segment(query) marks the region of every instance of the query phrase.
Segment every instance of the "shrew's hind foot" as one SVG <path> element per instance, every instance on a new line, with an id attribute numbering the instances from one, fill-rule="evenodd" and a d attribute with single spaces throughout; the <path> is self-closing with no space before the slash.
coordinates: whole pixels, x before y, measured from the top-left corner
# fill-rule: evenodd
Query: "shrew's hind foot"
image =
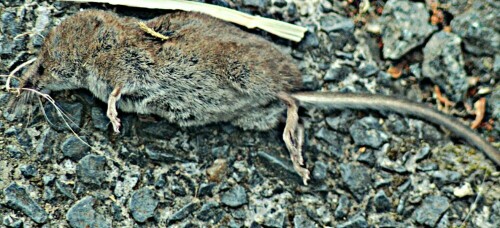
<path id="1" fill-rule="evenodd" d="M 310 178 L 310 172 L 306 168 L 302 167 L 304 164 L 304 160 L 302 156 L 302 148 L 303 144 L 304 132 L 303 126 L 298 123 L 299 118 L 298 113 L 298 107 L 296 103 L 291 96 L 283 92 L 278 94 L 278 96 L 287 106 L 287 116 L 286 123 L 283 134 L 283 139 L 288 150 L 295 170 L 302 178 L 305 185 L 307 185 L 307 182 Z"/>

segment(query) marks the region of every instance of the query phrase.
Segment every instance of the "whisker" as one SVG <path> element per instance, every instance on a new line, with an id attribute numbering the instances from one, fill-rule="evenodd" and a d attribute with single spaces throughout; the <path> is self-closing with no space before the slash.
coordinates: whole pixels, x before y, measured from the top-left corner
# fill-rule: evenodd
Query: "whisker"
<path id="1" fill-rule="evenodd" d="M 59 110 L 60 114 L 61 114 L 67 119 L 68 119 L 70 123 L 74 125 L 77 129 L 81 129 L 80 128 L 73 119 L 73 117 L 68 114 L 67 115 L 67 111 L 66 113 L 63 108 L 58 105 L 56 104 L 58 103 L 55 104 L 57 109 Z"/>
<path id="2" fill-rule="evenodd" d="M 71 131 L 74 136 L 78 139 L 85 145 L 89 147 L 94 151 L 100 154 L 102 154 L 102 152 L 97 150 L 85 141 L 75 132 L 66 119 L 60 108 L 56 106 L 55 100 L 49 95 L 38 91 L 34 89 L 26 88 L 20 88 L 20 90 L 28 91 L 36 94 L 50 102 L 54 107 L 56 110 L 58 114 L 62 119 L 67 128 Z"/>
<path id="3" fill-rule="evenodd" d="M 47 115 L 43 106 L 43 105 L 42 101 L 40 97 L 37 97 L 39 102 L 40 108 L 42 112 L 43 116 L 44 114 L 45 119 L 50 125 L 54 125 L 50 120 Z"/>

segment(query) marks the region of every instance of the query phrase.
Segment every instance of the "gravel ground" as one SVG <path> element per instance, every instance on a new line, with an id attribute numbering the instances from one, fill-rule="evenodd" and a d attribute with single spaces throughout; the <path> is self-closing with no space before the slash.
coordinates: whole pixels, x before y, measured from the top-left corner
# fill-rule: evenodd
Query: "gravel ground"
<path id="1" fill-rule="evenodd" d="M 439 127 L 426 122 L 389 113 L 342 111 L 300 110 L 306 130 L 306 163 L 312 174 L 312 183 L 304 187 L 292 166 L 281 138 L 283 124 L 269 132 L 246 131 L 224 124 L 193 128 L 182 128 L 155 117 L 141 117 L 134 114 L 120 113 L 124 125 L 119 135 L 113 134 L 105 114 L 105 105 L 86 91 L 66 91 L 51 95 L 71 117 L 78 134 L 100 152 L 92 151 L 65 128 L 51 105 L 43 104 L 46 120 L 36 99 L 27 115 L 8 108 L 8 101 L 16 98 L 1 87 L 0 99 L 0 227 L 151 227 L 162 226 L 185 227 L 385 227 L 500 227 L 500 178 L 495 166 L 478 151 L 452 137 Z M 481 98 L 487 99 L 485 122 L 477 131 L 499 148 L 500 130 L 500 46 L 500 4 L 493 0 L 371 1 L 368 10 L 360 10 L 359 1 L 301 0 L 214 0 L 208 2 L 305 26 L 309 29 L 304 40 L 296 44 L 259 31 L 252 31 L 278 43 L 296 59 L 303 74 L 304 90 L 324 90 L 395 95 L 432 105 L 468 124 L 475 118 L 465 110 Z M 49 1 L 10 1 L 0 1 L 0 74 L 6 74 L 23 62 L 35 56 L 49 29 L 77 11 L 88 8 L 99 8 L 115 11 L 119 14 L 150 18 L 164 12 L 96 4 L 78 4 Z M 438 85 L 445 96 L 457 104 L 452 108 L 442 107 L 436 100 L 434 85 Z M 14 39 L 25 32 L 32 33 Z"/>

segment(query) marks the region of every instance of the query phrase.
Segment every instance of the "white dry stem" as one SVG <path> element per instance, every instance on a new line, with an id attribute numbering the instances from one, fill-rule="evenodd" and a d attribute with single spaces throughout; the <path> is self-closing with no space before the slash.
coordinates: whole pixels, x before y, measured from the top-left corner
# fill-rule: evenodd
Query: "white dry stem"
<path id="1" fill-rule="evenodd" d="M 43 39 L 45 39 L 45 38 L 42 34 L 34 32 L 25 32 L 20 34 L 19 34 L 14 37 L 13 39 L 15 40 L 20 38 L 24 36 L 31 35 L 35 35 L 39 36 Z"/>
<path id="2" fill-rule="evenodd" d="M 11 91 L 10 83 L 10 79 L 15 76 L 13 75 L 16 73 L 24 67 L 34 62 L 37 58 L 34 58 L 30 60 L 21 64 L 18 66 L 11 72 L 10 73 L 7 78 L 5 86 L 7 91 Z"/>
<path id="3" fill-rule="evenodd" d="M 139 1 L 135 0 L 63 0 L 61 1 L 80 2 L 88 2 L 107 3 L 113 5 L 121 5 L 133 7 L 158 9 L 175 10 L 198 12 L 206 14 L 216 18 L 241 25 L 251 29 L 255 28 L 259 28 L 273 34 L 283 38 L 298 42 L 303 38 L 307 28 L 300 26 L 272 19 L 255 16 L 235 10 L 215 5 L 198 2 L 182 0 L 143 0 Z"/>
<path id="4" fill-rule="evenodd" d="M 473 203 L 472 203 L 468 213 L 460 226 L 461 228 L 465 228 L 469 219 L 472 214 L 477 208 L 477 206 L 485 191 L 485 181 L 488 175 L 488 172 L 485 172 L 481 185 L 479 186 L 477 195 Z"/>

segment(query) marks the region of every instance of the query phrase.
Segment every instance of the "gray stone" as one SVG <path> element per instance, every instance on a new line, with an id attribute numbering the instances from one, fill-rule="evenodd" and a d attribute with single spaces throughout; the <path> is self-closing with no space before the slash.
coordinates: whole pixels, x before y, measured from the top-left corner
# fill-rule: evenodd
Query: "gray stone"
<path id="1" fill-rule="evenodd" d="M 1 26 L 0 30 L 3 34 L 7 34 L 11 36 L 14 36 L 21 33 L 21 30 L 18 17 L 17 18 L 16 12 L 14 8 L 10 8 L 3 11 L 0 17 L 1 19 Z"/>
<path id="2" fill-rule="evenodd" d="M 404 165 L 402 165 L 402 162 L 398 161 L 394 161 L 391 159 L 387 157 L 387 150 L 384 149 L 387 148 L 388 150 L 388 144 L 385 144 L 383 148 L 380 151 L 376 153 L 378 165 L 384 169 L 387 170 L 402 174 L 406 173 L 408 171 Z"/>
<path id="3" fill-rule="evenodd" d="M 118 221 L 123 221 L 122 210 L 121 206 L 114 202 L 111 205 L 111 213 L 113 216 L 113 220 Z"/>
<path id="4" fill-rule="evenodd" d="M 352 19 L 341 16 L 337 14 L 327 14 L 329 15 L 324 15 L 320 17 L 319 21 L 321 30 L 325 31 L 326 32 L 331 32 L 346 31 L 352 33 L 354 32 L 354 27 L 355 27 L 354 23 Z"/>
<path id="5" fill-rule="evenodd" d="M 500 200 L 497 200 L 493 203 L 492 208 L 492 215 L 490 216 L 490 220 L 493 221 L 494 221 L 494 225 L 497 225 L 492 227 L 500 227 Z"/>
<path id="6" fill-rule="evenodd" d="M 293 223 L 295 228 L 307 228 L 316 227 L 316 224 L 305 215 L 302 215 L 298 214 L 300 215 L 295 215 L 294 220 L 293 218 Z"/>
<path id="7" fill-rule="evenodd" d="M 13 52 L 14 46 L 11 44 L 6 35 L 0 35 L 0 54 L 9 55 L 13 54 Z"/>
<path id="8" fill-rule="evenodd" d="M 497 119 L 500 119 L 500 86 L 499 86 L 495 89 L 494 89 L 490 99 L 488 99 L 489 103 L 488 101 L 489 104 L 492 108 L 492 116 Z M 499 126 L 499 124 L 495 124 L 498 126 Z M 500 58 L 500 57 L 498 58 L 499 60 Z"/>
<path id="9" fill-rule="evenodd" d="M 405 212 L 405 205 L 407 198 L 408 197 L 404 197 L 400 199 L 398 205 L 396 209 L 396 211 L 399 215 L 403 215 Z"/>
<path id="10" fill-rule="evenodd" d="M 9 137 L 12 136 L 17 135 L 19 131 L 17 127 L 13 126 L 10 127 L 4 131 L 4 135 Z"/>
<path id="11" fill-rule="evenodd" d="M 391 205 L 391 200 L 386 194 L 383 190 L 379 190 L 374 197 L 373 202 L 374 200 L 374 205 L 376 209 L 377 212 L 385 212 L 390 211 L 392 204 Z"/>
<path id="12" fill-rule="evenodd" d="M 9 154 L 11 158 L 20 158 L 22 157 L 22 153 L 20 149 L 18 149 L 20 148 L 14 145 L 8 145 L 7 144 L 6 149 Z"/>
<path id="13" fill-rule="evenodd" d="M 443 216 L 441 218 L 436 226 L 436 228 L 447 228 L 452 227 L 450 223 L 450 219 L 449 216 L 450 212 L 445 212 Z M 476 226 L 479 227 L 487 227 L 485 226 Z"/>
<path id="14" fill-rule="evenodd" d="M 37 16 L 35 23 L 35 27 L 33 28 L 33 32 L 35 32 L 35 35 L 31 37 L 32 44 L 36 47 L 40 47 L 43 43 L 43 36 L 47 33 L 48 27 L 50 23 L 50 9 L 42 5 L 36 8 L 35 12 Z"/>
<path id="15" fill-rule="evenodd" d="M 55 175 L 53 174 L 47 174 L 43 176 L 42 179 L 42 180 L 44 184 L 44 185 L 48 186 L 46 185 L 50 185 L 54 182 L 55 178 Z"/>
<path id="16" fill-rule="evenodd" d="M 269 212 L 264 215 L 264 221 L 263 225 L 266 227 L 276 228 L 280 228 L 284 227 L 286 215 L 282 212 L 278 212 L 274 211 L 276 212 Z"/>
<path id="17" fill-rule="evenodd" d="M 347 196 L 343 195 L 342 195 L 339 200 L 339 203 L 334 213 L 336 219 L 341 219 L 345 218 L 348 214 L 351 206 L 351 204 Z"/>
<path id="18" fill-rule="evenodd" d="M 310 75 L 304 74 L 306 75 L 302 75 L 302 84 L 305 89 L 310 90 L 316 90 L 319 86 L 319 82 L 314 75 Z"/>
<path id="19" fill-rule="evenodd" d="M 76 196 L 73 194 L 72 189 L 70 186 L 58 180 L 57 180 L 55 185 L 57 189 L 60 192 L 64 195 L 71 199 L 76 199 Z"/>
<path id="20" fill-rule="evenodd" d="M 326 123 L 328 127 L 338 132 L 344 133 L 348 133 L 349 131 L 350 123 L 349 123 L 351 119 L 359 119 L 354 117 L 355 115 L 352 111 L 348 110 L 344 110 L 341 114 L 340 116 L 333 117 L 329 117 L 325 118 Z M 349 69 L 351 68 L 346 68 Z"/>
<path id="21" fill-rule="evenodd" d="M 440 186 L 455 183 L 459 183 L 462 177 L 460 173 L 455 171 L 445 170 L 440 170 L 432 173 L 433 180 Z"/>
<path id="22" fill-rule="evenodd" d="M 363 146 L 369 146 L 373 148 L 378 148 L 382 145 L 388 140 L 388 136 L 383 131 L 377 130 L 381 128 L 378 120 L 372 117 L 364 117 L 363 119 L 355 121 L 353 125 L 348 129 L 356 145 Z"/>
<path id="23" fill-rule="evenodd" d="M 90 148 L 81 141 L 77 137 L 73 135 L 69 137 L 61 144 L 60 148 L 64 155 L 64 156 L 68 157 L 74 161 L 78 161 L 90 152 Z M 85 137 L 81 137 L 82 140 L 87 141 Z"/>
<path id="24" fill-rule="evenodd" d="M 307 32 L 306 32 L 304 37 L 300 42 L 298 46 L 298 49 L 301 50 L 306 50 L 315 48 L 319 47 L 319 40 L 315 32 L 313 31 L 309 31 Z"/>
<path id="25" fill-rule="evenodd" d="M 181 221 L 199 208 L 199 204 L 194 202 L 191 202 L 183 207 L 178 211 L 173 214 L 173 215 L 168 218 L 169 222 Z"/>
<path id="26" fill-rule="evenodd" d="M 267 4 L 267 0 L 243 0 L 242 2 L 244 6 L 247 6 L 259 8 L 264 8 Z"/>
<path id="27" fill-rule="evenodd" d="M 422 165 L 417 166 L 417 170 L 420 171 L 426 172 L 430 171 L 434 171 L 439 169 L 439 167 L 437 163 L 423 163 L 425 164 L 420 164 Z"/>
<path id="28" fill-rule="evenodd" d="M 340 141 L 338 137 L 336 132 L 329 130 L 324 127 L 318 131 L 316 132 L 315 137 L 322 140 L 326 141 L 329 144 L 333 146 L 340 146 Z"/>
<path id="29" fill-rule="evenodd" d="M 335 227 L 339 228 L 367 228 L 368 226 L 368 224 L 364 216 L 358 214 L 350 218 L 347 222 L 343 223 L 340 224 Z"/>
<path id="30" fill-rule="evenodd" d="M 351 47 L 355 44 L 354 29 L 355 28 L 354 21 L 350 18 L 345 17 L 334 13 L 324 15 L 319 18 L 320 29 L 328 33 L 328 37 L 330 41 L 330 43 L 328 47 L 329 51 L 333 53 L 335 49 L 336 54 L 341 50 L 348 51 L 354 51 L 352 50 L 347 50 L 346 47 Z M 337 57 L 341 58 L 345 58 L 347 56 L 341 56 L 337 55 Z"/>
<path id="31" fill-rule="evenodd" d="M 477 0 L 473 2 L 472 7 L 466 12 L 456 16 L 451 22 L 451 26 L 454 33 L 458 34 L 464 41 L 466 50 L 475 54 L 481 55 L 485 54 L 492 55 L 496 54 L 500 52 L 500 28 L 497 23 L 500 21 L 499 6 L 491 1 Z"/>
<path id="32" fill-rule="evenodd" d="M 171 123 L 163 119 L 161 121 L 155 122 L 154 123 L 150 122 L 141 122 L 141 127 L 137 129 L 139 133 L 152 138 L 159 138 L 163 139 L 166 137 L 175 135 L 175 133 L 179 130 Z M 133 126 L 129 126 L 130 128 Z M 132 123 L 132 118 L 131 121 Z"/>
<path id="33" fill-rule="evenodd" d="M 202 221 L 207 222 L 211 220 L 215 223 L 216 223 L 221 220 L 224 214 L 224 213 L 220 208 L 219 204 L 216 202 L 210 201 L 206 203 L 201 207 L 201 209 L 196 214 L 196 218 L 197 218 Z"/>
<path id="34" fill-rule="evenodd" d="M 239 185 L 237 185 L 228 191 L 222 194 L 221 201 L 221 203 L 230 207 L 238 207 L 248 203 L 248 197 L 245 188 Z"/>
<path id="35" fill-rule="evenodd" d="M 4 189 L 5 203 L 8 206 L 14 209 L 19 210 L 32 219 L 35 223 L 44 223 L 48 220 L 48 215 L 45 210 L 41 208 L 37 202 L 31 198 L 24 188 L 20 186 L 15 183 L 11 183 L 8 187 Z"/>
<path id="36" fill-rule="evenodd" d="M 55 198 L 55 194 L 53 190 L 49 187 L 45 186 L 44 188 L 43 195 L 43 199 L 46 201 L 50 201 L 54 199 Z"/>
<path id="37" fill-rule="evenodd" d="M 494 74 L 495 72 L 497 76 L 498 75 L 500 74 L 500 54 L 496 54 L 494 58 L 493 68 Z"/>
<path id="38" fill-rule="evenodd" d="M 111 221 L 107 220 L 103 214 L 97 213 L 94 209 L 95 199 L 91 196 L 87 196 L 73 204 L 66 214 L 66 219 L 69 223 L 71 227 L 76 228 L 89 228 L 87 227 L 105 228 L 112 227 Z"/>
<path id="39" fill-rule="evenodd" d="M 286 179 L 295 181 L 297 183 L 302 183 L 302 180 L 295 170 L 294 170 L 292 162 L 281 158 L 272 154 L 262 151 L 257 151 L 257 155 L 263 166 L 258 166 L 260 172 L 276 174 L 280 175 L 280 179 Z"/>
<path id="40" fill-rule="evenodd" d="M 160 149 L 148 146 L 146 146 L 146 149 L 145 154 L 152 160 L 164 162 L 168 163 L 181 162 L 186 162 L 188 159 L 186 153 L 175 153 L 175 151 L 168 151 L 168 153 Z M 125 147 L 122 149 L 127 150 Z M 139 155 L 134 155 L 137 156 L 141 156 Z"/>
<path id="41" fill-rule="evenodd" d="M 156 197 L 154 192 L 148 188 L 145 187 L 140 189 L 133 192 L 128 205 L 129 208 L 135 221 L 142 223 L 148 219 L 154 216 L 155 209 L 158 205 L 159 201 Z"/>
<path id="42" fill-rule="evenodd" d="M 442 31 L 433 35 L 426 45 L 423 50 L 424 55 L 424 59 L 422 66 L 423 75 L 429 78 L 435 83 L 440 86 L 453 101 L 461 101 L 462 97 L 466 94 L 468 88 L 467 79 L 467 75 L 464 69 L 464 61 L 461 49 L 461 39 L 457 35 Z"/>
<path id="43" fill-rule="evenodd" d="M 74 131 L 78 131 L 82 121 L 83 108 L 83 104 L 79 103 L 68 103 L 62 102 L 58 104 L 61 109 L 70 119 L 66 118 L 66 122 Z M 65 130 L 69 131 L 68 127 L 65 122 L 60 115 L 56 110 L 53 105 L 48 102 L 47 103 L 44 108 L 46 114 L 47 120 L 51 125 L 52 128 L 59 131 L 63 131 Z"/>
<path id="44" fill-rule="evenodd" d="M 344 152 L 341 146 L 328 146 L 328 150 L 330 153 L 330 155 L 339 160 L 340 160 L 344 158 Z"/>
<path id="45" fill-rule="evenodd" d="M 374 187 L 377 188 L 384 186 L 389 186 L 393 180 L 393 176 L 387 172 L 381 171 L 382 172 L 378 172 L 372 175 L 372 179 L 374 179 Z"/>
<path id="46" fill-rule="evenodd" d="M 413 227 L 409 224 L 407 224 L 400 222 L 394 221 L 395 218 L 392 218 L 392 216 L 383 216 L 385 217 L 381 217 L 380 220 L 375 223 L 379 226 L 377 227 L 392 228 L 396 228 Z"/>
<path id="47" fill-rule="evenodd" d="M 371 188 L 372 184 L 372 181 L 369 175 L 370 172 L 369 169 L 364 166 L 355 164 L 340 164 L 340 168 L 342 179 L 349 189 L 353 194 L 358 201 L 361 201 Z"/>
<path id="48" fill-rule="evenodd" d="M 383 50 L 383 54 L 385 58 L 394 59 L 400 59 L 405 54 L 414 48 L 422 44 L 433 32 L 437 30 L 437 27 L 429 24 L 429 15 L 428 11 L 423 3 L 412 2 L 407 0 L 389 0 L 385 5 L 381 16 L 382 30 L 382 37 L 384 45 Z"/>
<path id="49" fill-rule="evenodd" d="M 78 180 L 83 183 L 100 186 L 107 175 L 106 164 L 106 157 L 102 156 L 94 155 L 87 155 L 79 161 L 76 167 L 76 173 Z"/>
<path id="50" fill-rule="evenodd" d="M 212 151 L 212 155 L 217 158 L 227 158 L 229 151 L 229 146 L 227 145 L 223 145 L 225 146 L 217 147 L 213 148 Z"/>
<path id="51" fill-rule="evenodd" d="M 213 194 L 213 190 L 216 185 L 215 183 L 202 183 L 199 188 L 198 195 L 199 197 L 208 196 L 212 196 Z"/>
<path id="52" fill-rule="evenodd" d="M 429 196 L 424 199 L 422 203 L 415 211 L 413 215 L 414 219 L 420 224 L 426 225 L 432 227 L 436 226 L 436 225 L 443 214 L 447 211 L 450 206 L 448 198 L 441 196 Z"/>
<path id="53" fill-rule="evenodd" d="M 379 71 L 378 67 L 374 64 L 370 63 L 362 62 L 359 67 L 357 71 L 358 74 L 363 77 L 369 77 L 375 75 Z"/>
<path id="54" fill-rule="evenodd" d="M 362 153 L 358 156 L 357 161 L 365 163 L 372 167 L 374 166 L 376 162 L 376 158 L 375 155 L 371 149 L 368 151 L 366 151 Z"/>
<path id="55" fill-rule="evenodd" d="M 320 161 L 316 161 L 314 167 L 312 174 L 313 179 L 318 180 L 318 181 L 323 180 L 326 178 L 327 174 L 328 167 L 327 166 L 324 162 Z"/>
<path id="56" fill-rule="evenodd" d="M 98 107 L 93 107 L 91 110 L 91 116 L 94 128 L 104 131 L 107 130 L 108 126 L 109 120 L 102 109 Z"/>
<path id="57" fill-rule="evenodd" d="M 35 166 L 31 164 L 27 164 L 29 165 L 21 165 L 20 168 L 21 174 L 26 178 L 31 178 L 35 176 L 38 172 Z"/>
<path id="58" fill-rule="evenodd" d="M 241 207 L 239 208 L 238 208 L 232 211 L 231 216 L 236 219 L 243 220 L 247 218 L 247 210 L 242 207 Z"/>
<path id="59" fill-rule="evenodd" d="M 427 157 L 430 153 L 430 146 L 426 145 L 427 146 L 422 147 L 417 153 L 415 156 L 415 161 L 417 162 L 422 160 Z"/>
<path id="60" fill-rule="evenodd" d="M 21 228 L 23 224 L 23 221 L 18 219 L 15 219 L 8 215 L 7 215 L 3 217 L 2 222 L 3 225 L 10 228 Z"/>
<path id="61" fill-rule="evenodd" d="M 323 78 L 323 80 L 328 82 L 341 81 L 348 77 L 353 71 L 349 66 L 342 65 L 338 67 L 332 67 L 328 70 Z"/>
<path id="62" fill-rule="evenodd" d="M 273 5 L 277 7 L 282 8 L 286 6 L 287 5 L 287 1 L 285 0 L 273 0 Z"/>
<path id="63" fill-rule="evenodd" d="M 411 64 L 409 68 L 410 71 L 413 76 L 418 79 L 422 79 L 422 70 L 420 64 L 416 63 L 415 64 Z"/>
<path id="64" fill-rule="evenodd" d="M 322 13 L 329 13 L 334 11 L 333 8 L 333 6 L 331 2 L 327 0 L 324 0 L 320 1 L 320 8 Z"/>

